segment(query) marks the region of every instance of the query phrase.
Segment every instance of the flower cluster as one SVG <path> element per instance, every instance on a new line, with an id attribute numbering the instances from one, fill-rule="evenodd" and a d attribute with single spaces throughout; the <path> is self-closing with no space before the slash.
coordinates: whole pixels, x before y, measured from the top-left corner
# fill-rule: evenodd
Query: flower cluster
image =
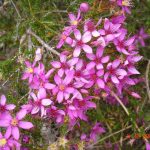
<path id="1" fill-rule="evenodd" d="M 22 106 L 20 111 L 14 117 L 8 112 L 15 108 L 15 105 L 6 105 L 6 100 L 4 96 L 1 97 L 0 110 L 0 126 L 6 128 L 6 132 L 4 135 L 0 134 L 0 147 L 8 149 L 13 146 L 18 146 L 19 133 L 19 128 L 25 129 L 29 129 L 33 127 L 32 123 L 23 121 L 22 120 L 26 115 L 27 113 L 33 116 L 39 116 L 43 118 L 49 119 L 61 125 L 62 124 L 67 123 L 69 131 L 72 130 L 75 125 L 80 126 L 80 121 L 89 122 L 90 120 L 86 112 L 92 109 L 96 109 L 97 102 L 102 99 L 107 103 L 118 104 L 118 102 L 112 94 L 112 90 L 120 98 L 125 105 L 128 101 L 126 95 L 128 94 L 136 99 L 140 99 L 140 95 L 134 91 L 132 87 L 136 85 L 140 80 L 136 76 L 140 74 L 135 65 L 143 58 L 139 54 L 136 45 L 137 41 L 140 41 L 143 46 L 145 45 L 143 39 L 147 38 L 147 36 L 141 28 L 140 36 L 133 36 L 129 37 L 127 30 L 124 26 L 125 19 L 126 19 L 125 15 L 116 16 L 111 18 L 99 18 L 96 24 L 92 18 L 84 19 L 84 14 L 90 10 L 88 3 L 82 3 L 78 11 L 77 16 L 71 13 L 69 15 L 69 25 L 65 28 L 60 36 L 60 40 L 57 45 L 57 49 L 61 49 L 64 51 L 60 55 L 58 60 L 50 62 L 47 69 L 41 60 L 42 56 L 39 48 L 36 52 L 36 56 L 34 62 L 25 61 L 26 68 L 22 77 L 22 80 L 28 80 L 28 83 L 30 90 L 28 103 Z M 92 141 L 96 141 L 98 136 L 106 131 L 101 124 L 97 122 L 90 130 L 89 134 L 80 133 L 81 140 L 88 144 Z M 112 1 L 110 2 L 116 2 L 118 6 L 120 6 L 125 13 L 130 13 L 129 7 L 131 6 L 131 0 L 122 0 Z"/>
<path id="2" fill-rule="evenodd" d="M 6 98 L 3 94 L 0 99 L 0 127 L 4 128 L 5 133 L 4 134 L 0 132 L 0 150 L 10 150 L 15 148 L 16 149 L 20 149 L 21 144 L 19 142 L 20 132 L 20 128 L 23 129 L 28 130 L 32 128 L 33 126 L 33 124 L 31 122 L 23 121 L 23 118 L 25 118 L 27 111 L 25 109 L 21 109 L 16 115 L 11 115 L 13 110 L 14 110 L 16 106 L 13 104 L 7 104 L 6 102 Z"/>
<path id="3" fill-rule="evenodd" d="M 59 124 L 64 124 L 67 119 L 69 129 L 76 125 L 80 126 L 80 120 L 87 122 L 90 120 L 87 115 L 87 111 L 91 109 L 96 109 L 97 97 L 105 99 L 106 103 L 119 104 L 112 94 L 113 90 L 125 105 L 128 101 L 127 97 L 122 96 L 128 94 L 139 100 L 141 96 L 133 90 L 132 86 L 136 85 L 139 81 L 136 75 L 140 74 L 136 67 L 136 63 L 142 59 L 142 56 L 140 56 L 136 46 L 137 36 L 128 37 L 127 29 L 123 26 L 126 18 L 124 15 L 111 18 L 112 19 L 104 18 L 105 19 L 100 18 L 96 24 L 91 18 L 84 20 L 83 14 L 89 10 L 89 5 L 85 3 L 80 6 L 77 16 L 71 13 L 69 15 L 69 25 L 65 27 L 60 37 L 60 40 L 56 47 L 59 49 L 62 48 L 68 49 L 68 52 L 62 52 L 60 55 L 59 60 L 50 62 L 50 68 L 47 72 L 44 65 L 40 60 L 36 60 L 32 63 L 25 61 L 26 69 L 22 79 L 28 79 L 29 86 L 31 91 L 28 104 L 22 106 L 22 108 L 27 110 L 32 115 L 38 115 L 45 118 L 49 118 Z M 97 123 L 92 130 L 90 135 L 87 140 L 86 134 L 81 136 L 85 141 L 96 140 L 96 132 L 100 134 L 105 131 L 99 123 Z M 118 5 L 123 7 L 121 8 L 128 12 L 127 6 L 128 2 L 126 1 L 118 1 Z"/>

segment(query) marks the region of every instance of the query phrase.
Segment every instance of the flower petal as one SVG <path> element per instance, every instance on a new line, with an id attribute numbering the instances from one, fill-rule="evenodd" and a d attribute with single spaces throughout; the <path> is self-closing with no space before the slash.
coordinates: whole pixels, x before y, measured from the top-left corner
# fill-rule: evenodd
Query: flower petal
<path id="1" fill-rule="evenodd" d="M 53 61 L 52 63 L 51 61 L 51 65 L 55 68 L 60 68 L 61 67 L 61 63 L 57 61 Z"/>
<path id="2" fill-rule="evenodd" d="M 42 99 L 46 97 L 46 90 L 44 88 L 40 88 L 37 95 L 38 99 Z"/>
<path id="3" fill-rule="evenodd" d="M 103 89 L 105 86 L 105 84 L 103 80 L 102 79 L 98 79 L 97 82 L 98 86 Z"/>
<path id="4" fill-rule="evenodd" d="M 8 104 L 7 106 L 6 104 L 6 109 L 9 110 L 13 110 L 16 106 L 13 104 Z"/>
<path id="5" fill-rule="evenodd" d="M 74 35 L 75 37 L 78 41 L 81 40 L 81 34 L 79 30 L 75 29 L 74 31 Z"/>
<path id="6" fill-rule="evenodd" d="M 57 100 L 60 104 L 63 100 L 64 95 L 62 91 L 60 91 L 61 92 L 58 92 L 57 96 Z"/>
<path id="7" fill-rule="evenodd" d="M 90 54 L 93 53 L 92 48 L 88 45 L 84 44 L 82 47 L 85 52 Z"/>
<path id="8" fill-rule="evenodd" d="M 116 84 L 120 83 L 119 82 L 118 78 L 116 76 L 112 75 L 111 78 L 112 82 Z"/>
<path id="9" fill-rule="evenodd" d="M 18 120 L 20 120 L 24 118 L 26 116 L 27 112 L 25 109 L 21 109 L 17 114 L 16 116 Z"/>
<path id="10" fill-rule="evenodd" d="M 44 87 L 47 89 L 53 89 L 56 85 L 49 83 L 45 83 Z"/>
<path id="11" fill-rule="evenodd" d="M 88 31 L 84 33 L 82 37 L 83 44 L 84 43 L 86 43 L 90 41 L 92 37 L 90 31 L 89 33 Z"/>
<path id="12" fill-rule="evenodd" d="M 79 56 L 81 52 L 81 48 L 80 47 L 76 47 L 73 53 L 73 54 L 74 57 L 78 57 Z"/>
<path id="13" fill-rule="evenodd" d="M 20 121 L 18 125 L 19 125 L 20 128 L 24 129 L 28 129 L 33 128 L 33 124 L 31 122 L 21 121 Z"/>
<path id="14" fill-rule="evenodd" d="M 0 100 L 0 104 L 3 105 L 7 104 L 6 103 L 6 99 L 5 95 L 2 95 Z"/>
<path id="15" fill-rule="evenodd" d="M 42 105 L 47 106 L 51 105 L 52 101 L 49 99 L 44 99 L 41 101 Z"/>
<path id="16" fill-rule="evenodd" d="M 16 141 L 17 140 L 18 140 L 20 136 L 20 135 L 18 127 L 12 127 L 12 135 Z"/>

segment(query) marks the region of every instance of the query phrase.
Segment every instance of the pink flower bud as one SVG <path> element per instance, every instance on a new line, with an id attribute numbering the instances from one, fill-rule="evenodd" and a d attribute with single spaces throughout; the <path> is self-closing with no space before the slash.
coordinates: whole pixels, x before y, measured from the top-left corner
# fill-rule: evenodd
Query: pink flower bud
<path id="1" fill-rule="evenodd" d="M 88 12 L 90 8 L 88 3 L 85 2 L 80 4 L 80 8 L 81 12 L 85 12 L 84 13 Z"/>

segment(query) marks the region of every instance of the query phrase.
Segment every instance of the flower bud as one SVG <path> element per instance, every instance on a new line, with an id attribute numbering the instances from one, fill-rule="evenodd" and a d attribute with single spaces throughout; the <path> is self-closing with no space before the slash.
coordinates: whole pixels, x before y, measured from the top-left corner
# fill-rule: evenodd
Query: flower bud
<path id="1" fill-rule="evenodd" d="M 84 13 L 88 12 L 90 8 L 88 3 L 85 2 L 80 4 L 80 8 L 81 12 L 85 12 Z"/>

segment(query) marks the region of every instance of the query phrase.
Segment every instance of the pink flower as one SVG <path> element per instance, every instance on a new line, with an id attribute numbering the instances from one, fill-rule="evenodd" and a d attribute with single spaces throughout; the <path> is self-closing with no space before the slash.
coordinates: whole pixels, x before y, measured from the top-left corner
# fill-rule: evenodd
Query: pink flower
<path id="1" fill-rule="evenodd" d="M 79 9 L 78 11 L 77 18 L 74 14 L 70 13 L 69 16 L 70 22 L 72 30 L 73 29 L 75 29 L 81 20 L 81 13 Z"/>
<path id="2" fill-rule="evenodd" d="M 92 141 L 96 142 L 98 135 L 103 134 L 101 133 L 105 133 L 105 131 L 103 127 L 102 128 L 100 123 L 96 123 L 92 129 L 90 135 L 90 140 L 94 140 Z"/>
<path id="3" fill-rule="evenodd" d="M 62 110 L 61 110 L 54 106 L 51 106 L 51 108 L 48 108 L 47 111 L 47 116 L 51 119 L 57 120 L 55 121 L 58 123 L 63 123 L 65 114 L 66 113 Z"/>
<path id="4" fill-rule="evenodd" d="M 132 37 L 127 40 L 125 40 L 125 38 L 126 32 L 122 30 L 122 31 L 119 37 L 118 37 L 113 41 L 118 51 L 126 55 L 129 55 L 130 54 L 128 50 L 130 49 L 128 48 L 132 46 L 130 45 L 133 45 L 133 43 L 135 40 L 135 36 Z"/>
<path id="5" fill-rule="evenodd" d="M 49 79 L 52 74 L 54 71 L 53 67 L 52 69 L 50 69 L 47 73 L 43 72 L 42 72 L 39 74 L 33 77 L 33 80 L 31 84 L 30 83 L 30 88 L 34 89 L 38 89 L 43 88 L 46 90 L 47 88 L 49 90 L 55 87 L 55 85 L 49 82 Z"/>
<path id="6" fill-rule="evenodd" d="M 22 80 L 24 80 L 28 79 L 29 81 L 29 83 L 31 83 L 33 79 L 34 74 L 36 71 L 36 66 L 35 68 L 36 63 L 35 61 L 32 65 L 29 61 L 25 61 L 26 69 L 22 77 Z"/>
<path id="7" fill-rule="evenodd" d="M 99 26 L 102 20 L 101 18 L 95 26 L 94 23 L 92 20 L 87 20 L 85 23 L 84 28 L 84 32 L 90 32 L 90 33 L 93 37 L 97 37 L 101 35 L 100 34 L 96 29 L 97 26 Z"/>
<path id="8" fill-rule="evenodd" d="M 84 2 L 85 3 L 81 3 L 80 6 L 80 11 L 85 13 L 89 11 L 90 8 L 88 3 Z"/>
<path id="9" fill-rule="evenodd" d="M 81 35 L 80 31 L 76 29 L 75 31 L 74 29 L 74 35 L 76 39 L 74 42 L 73 46 L 75 46 L 75 51 L 74 49 L 73 55 L 74 57 L 78 57 L 80 55 L 81 51 L 82 48 L 86 53 L 92 53 L 92 49 L 89 45 L 85 44 L 87 43 L 91 40 L 91 36 L 90 32 L 85 32 L 82 37 L 82 35 Z"/>
<path id="10" fill-rule="evenodd" d="M 60 40 L 56 47 L 59 49 L 65 44 L 63 43 L 66 43 L 70 45 L 72 44 L 72 39 L 69 37 L 72 31 L 72 28 L 68 27 L 65 27 L 65 28 L 62 34 L 61 35 Z"/>
<path id="11" fill-rule="evenodd" d="M 0 150 L 11 150 L 12 148 L 16 148 L 17 149 L 18 148 L 19 149 L 21 145 L 15 140 L 11 138 L 10 139 L 11 133 L 8 128 L 7 130 L 4 136 L 3 136 L 1 132 L 0 133 Z"/>
<path id="12" fill-rule="evenodd" d="M 73 58 L 67 61 L 67 56 L 63 54 L 61 54 L 60 57 L 60 61 L 55 61 L 51 62 L 51 65 L 56 69 L 58 69 L 58 75 L 62 77 L 66 71 L 67 74 L 67 70 L 68 72 L 71 67 L 73 69 L 75 64 L 78 62 L 78 58 Z"/>
<path id="13" fill-rule="evenodd" d="M 124 65 L 127 69 L 130 74 L 132 75 L 133 73 L 133 75 L 136 74 L 140 74 L 140 73 L 135 67 L 135 63 L 136 63 L 142 59 L 142 56 L 128 56 L 124 63 Z"/>
<path id="14" fill-rule="evenodd" d="M 31 129 L 33 126 L 34 125 L 30 122 L 22 121 L 22 119 L 26 116 L 27 112 L 25 109 L 20 110 L 18 113 L 17 113 L 15 117 L 13 117 L 9 114 L 7 114 L 7 118 L 6 116 L 5 120 L 0 120 L 0 126 L 3 127 L 7 127 L 8 131 L 8 134 L 12 134 L 12 135 L 16 141 L 17 140 L 18 140 L 20 136 L 19 128 L 26 129 Z"/>
<path id="15" fill-rule="evenodd" d="M 100 29 L 99 31 L 102 36 L 104 36 L 105 40 L 107 43 L 114 40 L 114 39 L 120 35 L 121 34 L 117 32 L 119 29 L 121 25 L 122 24 L 113 24 L 113 23 L 109 21 L 110 20 L 106 18 L 104 21 L 104 29 Z"/>
<path id="16" fill-rule="evenodd" d="M 87 69 L 89 70 L 95 67 L 99 70 L 99 69 L 103 69 L 103 63 L 108 63 L 109 59 L 109 56 L 103 56 L 104 49 L 101 47 L 99 47 L 96 52 L 96 55 L 92 54 L 88 54 L 86 55 L 87 57 L 90 61 L 91 62 L 87 64 Z"/>
<path id="17" fill-rule="evenodd" d="M 119 7 L 120 5 L 124 13 L 126 13 L 130 14 L 131 13 L 130 8 L 131 6 L 132 8 L 132 0 L 118 0 L 117 3 Z"/>
<path id="18" fill-rule="evenodd" d="M 144 40 L 150 37 L 148 34 L 144 32 L 144 28 L 141 28 L 139 32 L 136 36 L 136 40 L 141 44 L 141 46 L 145 47 L 145 44 Z"/>
<path id="19" fill-rule="evenodd" d="M 109 77 L 110 77 L 113 83 L 118 84 L 119 82 L 119 81 L 118 77 L 122 78 L 121 79 L 128 74 L 127 73 L 123 68 L 122 70 L 119 66 L 120 64 L 120 60 L 117 59 L 115 60 L 111 63 L 110 62 L 107 66 L 107 71 L 104 76 L 104 79 L 106 83 Z"/>
<path id="20" fill-rule="evenodd" d="M 2 95 L 0 99 L 0 113 L 6 113 L 4 112 L 13 110 L 16 106 L 13 104 L 6 104 L 6 99 L 5 95 Z"/>
<path id="21" fill-rule="evenodd" d="M 87 75 L 87 80 L 88 78 L 89 83 L 85 84 L 85 86 L 83 87 L 87 88 L 91 88 L 93 86 L 98 86 L 100 88 L 104 89 L 105 87 L 105 83 L 103 79 L 104 71 L 103 69 L 99 69 L 97 72 L 95 69 L 91 69 L 90 71 L 89 69 L 89 73 L 91 74 Z"/>
<path id="22" fill-rule="evenodd" d="M 52 104 L 52 100 L 48 98 L 46 98 L 46 92 L 44 88 L 43 88 L 39 89 L 39 90 L 37 94 L 37 97 L 33 92 L 31 93 L 30 94 L 33 99 L 29 104 L 32 106 L 31 114 L 37 114 L 39 112 L 41 113 L 41 117 L 43 117 L 46 113 L 45 107 L 50 105 Z"/>
<path id="23" fill-rule="evenodd" d="M 73 70 L 68 72 L 67 72 L 66 76 L 63 80 L 59 75 L 56 74 L 54 77 L 54 80 L 56 84 L 56 86 L 53 90 L 53 94 L 56 95 L 57 93 L 57 100 L 60 104 L 64 99 L 67 100 L 70 96 L 71 93 L 72 95 L 75 89 L 74 88 L 70 86 L 70 84 L 73 80 L 74 76 L 74 72 Z"/>

